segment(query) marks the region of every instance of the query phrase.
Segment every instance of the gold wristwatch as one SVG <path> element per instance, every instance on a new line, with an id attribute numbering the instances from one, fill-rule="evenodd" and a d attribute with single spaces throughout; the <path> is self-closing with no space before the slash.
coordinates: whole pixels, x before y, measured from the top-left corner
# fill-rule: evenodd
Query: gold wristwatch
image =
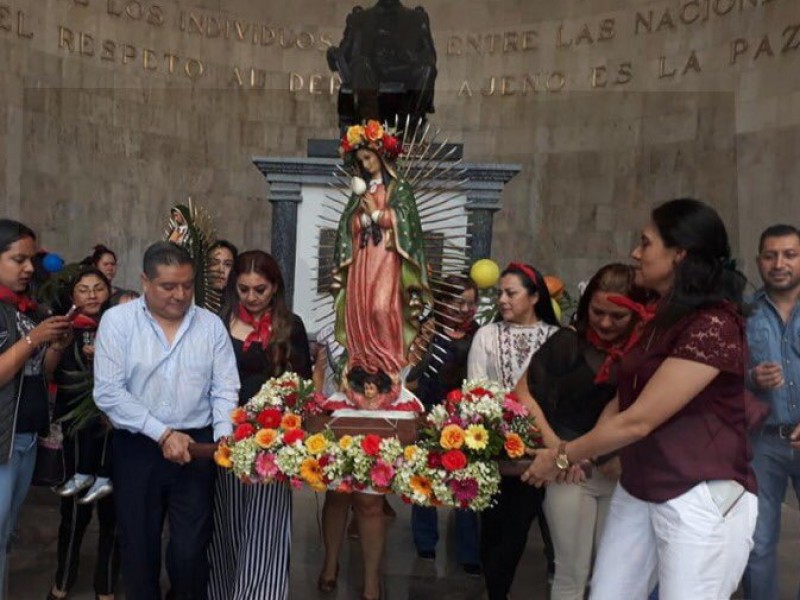
<path id="1" fill-rule="evenodd" d="M 555 459 L 555 465 L 560 471 L 564 471 L 570 468 L 570 464 L 566 450 L 566 442 L 562 441 L 558 447 L 558 452 Z"/>

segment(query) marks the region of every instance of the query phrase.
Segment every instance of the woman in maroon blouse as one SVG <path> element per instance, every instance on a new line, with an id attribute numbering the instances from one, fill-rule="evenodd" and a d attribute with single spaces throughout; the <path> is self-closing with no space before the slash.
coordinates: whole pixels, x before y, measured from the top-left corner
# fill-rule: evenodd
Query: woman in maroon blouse
<path id="1" fill-rule="evenodd" d="M 741 304 L 744 279 L 731 262 L 727 231 L 715 210 L 696 200 L 678 199 L 656 207 L 632 255 L 636 262 L 636 282 L 661 296 L 655 317 L 645 329 L 640 341 L 620 364 L 617 397 L 611 402 L 592 431 L 555 449 L 542 450 L 522 479 L 537 485 L 559 478 L 575 481 L 583 477 L 577 464 L 619 449 L 622 469 L 596 559 L 590 597 L 594 599 L 645 598 L 658 580 L 660 600 L 717 600 L 730 597 L 738 585 L 750 552 L 757 511 L 755 480 L 749 466 L 750 450 L 747 442 L 744 379 L 746 352 Z"/>

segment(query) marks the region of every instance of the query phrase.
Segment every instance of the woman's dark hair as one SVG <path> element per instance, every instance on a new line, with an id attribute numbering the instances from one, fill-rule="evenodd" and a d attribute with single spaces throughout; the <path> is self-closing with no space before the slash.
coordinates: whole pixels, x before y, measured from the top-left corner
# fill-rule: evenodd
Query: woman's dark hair
<path id="1" fill-rule="evenodd" d="M 501 272 L 501 277 L 511 274 L 518 276 L 529 295 L 539 294 L 539 298 L 534 306 L 534 312 L 538 318 L 548 324 L 556 326 L 560 326 L 552 305 L 551 297 L 543 278 L 540 272 L 530 265 L 519 263 L 511 263 Z"/>
<path id="2" fill-rule="evenodd" d="M 238 250 L 236 246 L 227 240 L 222 239 L 217 241 L 210 246 L 207 252 L 208 256 L 214 251 L 221 248 L 224 248 L 231 252 L 234 260 L 238 257 Z"/>
<path id="3" fill-rule="evenodd" d="M 666 248 L 682 249 L 686 254 L 676 265 L 672 289 L 662 301 L 653 324 L 656 328 L 669 327 L 695 309 L 727 301 L 743 312 L 743 294 L 746 283 L 744 275 L 736 269 L 731 253 L 728 234 L 721 218 L 711 206 L 695 199 L 681 198 L 661 204 L 652 211 L 651 218 Z"/>
<path id="4" fill-rule="evenodd" d="M 110 300 L 112 287 L 106 276 L 98 268 L 87 266 L 81 266 L 69 280 L 63 290 L 61 301 L 61 312 L 66 313 L 73 303 L 74 290 L 83 279 L 90 276 L 96 276 L 105 285 L 109 293 L 109 297 L 103 304 L 101 308 L 101 315 L 110 305 Z"/>
<path id="5" fill-rule="evenodd" d="M 601 292 L 625 296 L 640 304 L 647 304 L 649 293 L 635 284 L 635 271 L 632 266 L 619 263 L 612 263 L 601 267 L 589 282 L 580 299 L 574 319 L 574 327 L 583 338 L 586 334 L 589 321 L 589 308 L 593 297 L 596 293 Z M 635 325 L 637 319 L 635 315 L 630 326 Z"/>
<path id="6" fill-rule="evenodd" d="M 442 315 L 438 321 L 449 327 L 459 325 L 455 318 L 451 317 L 444 308 L 449 308 L 459 301 L 459 297 L 465 292 L 471 290 L 475 293 L 475 297 L 477 302 L 479 292 L 477 284 L 467 275 L 450 274 L 443 278 L 443 284 L 438 288 L 434 294 L 434 302 L 440 306 L 436 307 L 437 311 Z"/>
<path id="7" fill-rule="evenodd" d="M 279 265 L 272 255 L 259 250 L 252 250 L 240 254 L 235 260 L 225 292 L 225 303 L 220 315 L 224 322 L 229 325 L 232 318 L 238 314 L 239 306 L 239 299 L 237 289 L 237 281 L 240 275 L 254 273 L 260 275 L 275 286 L 270 303 L 270 307 L 272 315 L 272 330 L 269 346 L 272 354 L 274 371 L 270 376 L 278 376 L 289 368 L 290 356 L 290 339 L 294 320 L 294 316 L 287 306 L 285 298 L 285 284 Z"/>
<path id="8" fill-rule="evenodd" d="M 116 263 L 117 257 L 114 251 L 102 244 L 98 244 L 94 246 L 92 254 L 88 257 L 88 261 L 86 263 L 96 267 L 99 263 L 102 258 L 105 254 L 109 254 L 113 256 Z"/>
<path id="9" fill-rule="evenodd" d="M 24 238 L 30 238 L 36 241 L 36 236 L 32 229 L 17 221 L 9 219 L 0 219 L 0 253 L 7 251 L 12 244 Z"/>

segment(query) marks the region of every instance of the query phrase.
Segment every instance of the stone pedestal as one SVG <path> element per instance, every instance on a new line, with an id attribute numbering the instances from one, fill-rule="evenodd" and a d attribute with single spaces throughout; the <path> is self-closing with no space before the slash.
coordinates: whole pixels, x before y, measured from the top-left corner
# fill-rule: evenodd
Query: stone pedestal
<path id="1" fill-rule="evenodd" d="M 319 224 L 324 223 L 326 227 L 335 227 L 335 223 L 322 221 L 318 216 L 324 213 L 323 204 L 333 204 L 327 197 L 338 193 L 329 186 L 338 182 L 333 173 L 341 162 L 338 158 L 288 158 L 254 157 L 253 162 L 269 183 L 269 199 L 273 206 L 271 251 L 281 267 L 286 284 L 287 300 L 297 313 L 303 317 L 309 330 L 315 329 L 313 323 L 319 315 L 312 314 L 312 302 L 316 297 L 316 289 L 308 282 L 316 277 L 314 260 L 318 252 Z M 465 177 L 468 181 L 459 191 L 466 199 L 468 218 L 465 232 L 470 234 L 469 255 L 472 260 L 491 256 L 493 214 L 501 208 L 501 195 L 505 185 L 522 169 L 519 164 L 465 164 L 460 165 L 466 170 Z"/>

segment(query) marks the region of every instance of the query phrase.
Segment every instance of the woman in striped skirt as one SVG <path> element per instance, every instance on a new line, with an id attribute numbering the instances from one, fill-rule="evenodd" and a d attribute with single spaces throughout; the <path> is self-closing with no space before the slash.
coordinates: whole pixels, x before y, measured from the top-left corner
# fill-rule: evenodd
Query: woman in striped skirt
<path id="1" fill-rule="evenodd" d="M 283 600 L 288 597 L 292 507 L 291 493 L 285 485 L 248 485 L 242 483 L 228 471 L 219 470 L 216 484 L 214 516 L 214 531 L 209 551 L 210 567 L 209 600 Z M 268 379 L 292 370 L 305 379 L 311 379 L 311 362 L 307 335 L 301 319 L 290 311 L 285 303 L 283 278 L 277 263 L 271 255 L 261 251 L 248 251 L 236 258 L 227 289 L 226 307 L 221 316 L 228 325 L 236 356 L 241 383 L 240 405 L 246 403 Z"/>

